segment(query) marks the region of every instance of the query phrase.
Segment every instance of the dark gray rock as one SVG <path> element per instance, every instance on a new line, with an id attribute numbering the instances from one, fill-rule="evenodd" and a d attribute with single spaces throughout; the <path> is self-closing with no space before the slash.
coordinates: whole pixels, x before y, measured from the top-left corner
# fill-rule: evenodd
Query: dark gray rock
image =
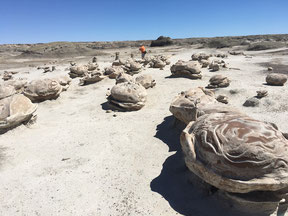
<path id="1" fill-rule="evenodd" d="M 254 97 L 247 99 L 243 105 L 243 106 L 248 107 L 255 107 L 259 106 L 259 99 L 258 99 Z"/>

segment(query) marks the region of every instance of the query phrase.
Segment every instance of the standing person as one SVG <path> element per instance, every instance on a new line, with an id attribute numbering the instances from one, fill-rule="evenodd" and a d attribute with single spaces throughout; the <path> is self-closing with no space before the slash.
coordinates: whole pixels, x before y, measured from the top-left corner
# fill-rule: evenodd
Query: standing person
<path id="1" fill-rule="evenodd" d="M 147 53 L 145 48 L 144 45 L 140 45 L 142 46 L 138 49 L 141 51 L 142 59 L 144 59 L 146 53 Z"/>

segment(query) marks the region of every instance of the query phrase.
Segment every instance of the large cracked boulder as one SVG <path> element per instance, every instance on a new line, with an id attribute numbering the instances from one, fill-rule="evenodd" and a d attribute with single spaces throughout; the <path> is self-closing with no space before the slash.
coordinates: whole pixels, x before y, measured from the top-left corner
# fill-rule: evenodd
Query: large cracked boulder
<path id="1" fill-rule="evenodd" d="M 156 83 L 154 79 L 153 79 L 151 75 L 144 74 L 146 75 L 140 75 L 135 78 L 135 82 L 141 84 L 145 89 L 152 88 L 156 85 Z"/>
<path id="2" fill-rule="evenodd" d="M 172 74 L 172 76 L 179 77 L 183 77 L 193 79 L 200 79 L 202 78 L 201 71 L 201 66 L 198 62 L 190 61 L 186 62 L 181 60 L 179 60 L 176 64 L 172 65 L 170 69 Z"/>
<path id="3" fill-rule="evenodd" d="M 27 84 L 26 88 L 24 90 L 24 95 L 28 97 L 32 102 L 39 102 L 58 98 L 58 97 L 62 91 L 62 87 L 56 79 L 49 79 L 48 78 L 44 79 L 34 80 Z"/>
<path id="4" fill-rule="evenodd" d="M 220 75 L 215 75 L 210 78 L 209 83 L 207 87 L 208 88 L 221 88 L 228 87 L 230 85 L 230 81 L 226 76 Z"/>
<path id="5" fill-rule="evenodd" d="M 121 73 L 124 73 L 124 69 L 120 66 L 112 66 L 110 67 L 106 67 L 104 70 L 104 75 L 108 76 L 109 78 L 114 79 Z"/>
<path id="6" fill-rule="evenodd" d="M 145 88 L 141 85 L 136 83 L 130 82 L 125 82 L 116 85 L 112 87 L 110 94 L 107 99 L 110 105 L 115 108 L 119 110 L 128 111 L 132 111 L 141 109 L 145 104 L 147 96 L 147 93 Z"/>
<path id="7" fill-rule="evenodd" d="M 284 137 L 280 131 L 276 129 L 270 124 L 253 119 L 243 114 L 230 112 L 226 113 L 214 113 L 202 116 L 197 121 L 189 123 L 181 135 L 180 141 L 185 157 L 186 164 L 190 171 L 191 171 L 207 183 L 221 190 L 234 193 L 247 193 L 253 191 L 277 191 L 287 189 L 288 185 L 288 142 Z"/>
<path id="8" fill-rule="evenodd" d="M 11 96 L 0 100 L 0 133 L 5 132 L 9 129 L 13 128 L 21 124 L 30 120 L 37 108 L 37 104 L 33 104 L 30 100 L 30 99 L 21 94 L 17 94 L 12 96 Z"/>
<path id="9" fill-rule="evenodd" d="M 267 75 L 266 80 L 267 84 L 270 85 L 278 86 L 282 86 L 286 83 L 287 79 L 287 76 L 284 74 L 270 73 L 272 74 Z"/>

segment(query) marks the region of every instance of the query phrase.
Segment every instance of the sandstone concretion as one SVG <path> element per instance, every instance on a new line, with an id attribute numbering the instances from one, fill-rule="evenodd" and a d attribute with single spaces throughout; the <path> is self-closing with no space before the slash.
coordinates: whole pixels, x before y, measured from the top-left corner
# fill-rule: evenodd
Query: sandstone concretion
<path id="1" fill-rule="evenodd" d="M 37 104 L 33 104 L 30 100 L 30 99 L 21 94 L 17 94 L 12 96 L 11 96 L 0 100 L 0 132 L 4 132 L 11 128 L 15 127 L 21 124 L 21 123 L 29 121 L 33 115 L 37 108 Z"/>
<path id="2" fill-rule="evenodd" d="M 286 83 L 287 79 L 287 76 L 284 74 L 270 73 L 272 74 L 267 75 L 266 80 L 267 84 L 270 85 L 278 86 L 282 86 Z"/>
<path id="3" fill-rule="evenodd" d="M 186 61 L 179 60 L 176 64 L 172 65 L 170 69 L 171 70 L 172 76 L 179 77 L 183 77 L 193 79 L 200 79 L 202 78 L 201 71 L 201 66 L 198 62 L 192 61 L 184 62 Z"/>
<path id="4" fill-rule="evenodd" d="M 62 87 L 56 79 L 49 79 L 48 78 L 44 79 L 34 80 L 27 84 L 27 85 L 23 92 L 25 96 L 29 98 L 32 102 L 39 102 L 47 100 L 55 99 L 59 96 L 62 91 Z"/>
<path id="5" fill-rule="evenodd" d="M 224 191 L 236 193 L 247 193 L 253 191 L 277 191 L 288 187 L 288 142 L 281 133 L 270 124 L 253 119 L 243 114 L 230 112 L 226 113 L 214 113 L 202 116 L 195 122 L 190 122 L 181 135 L 181 143 L 185 158 L 186 164 L 191 171 L 208 183 Z"/>
<path id="6" fill-rule="evenodd" d="M 117 109 L 125 111 L 132 111 L 141 109 L 145 104 L 147 96 L 147 94 L 146 89 L 141 85 L 136 83 L 130 82 L 123 82 L 112 87 L 110 94 L 107 99 L 111 106 L 112 106 Z"/>

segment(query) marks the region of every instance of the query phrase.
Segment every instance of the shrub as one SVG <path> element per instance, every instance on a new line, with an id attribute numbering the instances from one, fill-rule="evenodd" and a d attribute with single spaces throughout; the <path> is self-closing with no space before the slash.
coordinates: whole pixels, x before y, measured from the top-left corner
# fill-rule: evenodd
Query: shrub
<path id="1" fill-rule="evenodd" d="M 218 49 L 220 48 L 231 47 L 231 45 L 227 39 L 214 39 L 212 40 L 208 43 L 208 47 L 212 48 L 216 48 Z"/>
<path id="2" fill-rule="evenodd" d="M 284 43 L 276 42 L 256 42 L 258 43 L 254 43 L 250 45 L 249 46 L 247 50 L 250 51 L 257 51 L 270 49 L 274 49 L 282 47 L 286 46 L 285 45 Z"/>

